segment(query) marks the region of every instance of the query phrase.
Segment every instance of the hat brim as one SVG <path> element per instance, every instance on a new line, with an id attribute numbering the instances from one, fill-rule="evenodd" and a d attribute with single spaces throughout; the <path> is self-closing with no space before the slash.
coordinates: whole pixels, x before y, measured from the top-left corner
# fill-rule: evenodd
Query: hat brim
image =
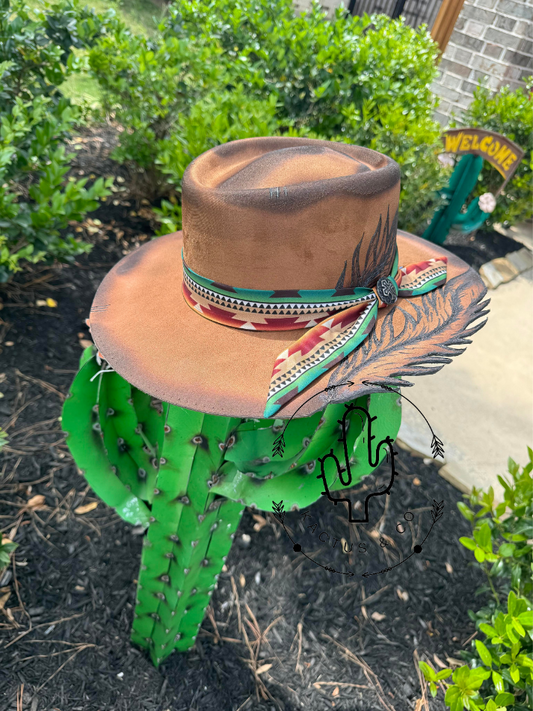
<path id="1" fill-rule="evenodd" d="M 100 352 L 112 368 L 134 386 L 146 393 L 172 404 L 210 414 L 239 417 L 262 418 L 274 363 L 278 355 L 303 334 L 305 329 L 281 332 L 257 332 L 232 328 L 207 320 L 188 306 L 182 294 L 182 233 L 178 232 L 152 240 L 119 261 L 105 277 L 95 295 L 90 314 L 91 335 Z M 468 337 L 481 328 L 484 322 L 469 326 L 486 313 L 481 301 L 487 290 L 478 274 L 463 261 L 443 248 L 406 232 L 398 231 L 399 265 L 406 265 L 443 255 L 448 258 L 448 276 L 446 285 L 422 296 L 399 299 L 394 305 L 380 309 L 375 329 L 358 349 L 312 384 L 275 414 L 277 418 L 305 417 L 323 409 L 329 402 L 342 402 L 380 390 L 379 384 L 409 384 L 392 377 L 435 373 L 464 349 L 453 348 L 469 341 Z"/>

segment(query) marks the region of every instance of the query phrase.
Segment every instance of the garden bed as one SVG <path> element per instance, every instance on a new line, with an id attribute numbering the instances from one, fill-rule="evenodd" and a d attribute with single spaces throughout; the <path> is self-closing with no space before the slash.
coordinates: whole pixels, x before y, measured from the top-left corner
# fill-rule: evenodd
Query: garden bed
<path id="1" fill-rule="evenodd" d="M 504 257 L 508 254 L 519 250 L 523 248 L 523 244 L 496 231 L 479 229 L 474 235 L 463 234 L 453 231 L 448 235 L 446 242 L 443 246 L 451 252 L 455 254 L 477 270 L 484 264 L 496 258 Z"/>
<path id="2" fill-rule="evenodd" d="M 304 549 L 322 564 L 357 572 L 352 579 L 332 574 L 299 556 L 272 514 L 246 511 L 194 649 L 185 654 L 174 654 L 157 670 L 129 640 L 142 537 L 94 497 L 71 458 L 57 419 L 89 333 L 85 323 L 96 287 L 113 264 L 152 233 L 149 207 L 116 193 L 84 223 L 84 237 L 96 243 L 92 253 L 78 258 L 76 265 L 34 269 L 17 278 L 2 294 L 0 340 L 5 378 L 1 383 L 0 418 L 10 437 L 2 466 L 1 527 L 18 542 L 14 564 L 0 581 L 0 710 L 121 711 L 243 711 L 279 709 L 340 709 L 344 711 L 444 709 L 442 697 L 419 704 L 422 694 L 415 655 L 436 667 L 453 664 L 474 634 L 467 611 L 480 606 L 474 592 L 484 581 L 457 538 L 470 533 L 470 527 L 456 509 L 461 494 L 441 478 L 434 463 L 401 451 L 396 462 L 400 475 L 388 500 L 375 505 L 369 526 L 356 529 L 361 540 L 351 539 L 345 514 L 323 499 L 311 507 L 305 525 L 299 513 L 287 513 L 286 522 Z M 128 176 L 107 157 L 112 135 L 88 133 L 89 142 L 72 170 Z M 444 514 L 419 555 L 385 574 L 362 578 L 361 572 L 379 570 L 394 563 L 395 548 L 407 556 L 427 529 L 432 501 L 444 501 Z M 391 475 L 383 468 L 352 490 L 352 501 L 358 501 L 368 486 L 374 489 Z M 318 540 L 321 530 L 354 546 L 351 555 Z M 414 540 L 403 515 L 413 511 Z M 452 245 L 449 249 L 476 266 L 469 250 L 462 254 Z M 56 307 L 35 305 L 52 298 Z M 396 528 L 400 522 L 406 527 L 403 535 Z M 314 533 L 306 527 L 317 522 Z"/>

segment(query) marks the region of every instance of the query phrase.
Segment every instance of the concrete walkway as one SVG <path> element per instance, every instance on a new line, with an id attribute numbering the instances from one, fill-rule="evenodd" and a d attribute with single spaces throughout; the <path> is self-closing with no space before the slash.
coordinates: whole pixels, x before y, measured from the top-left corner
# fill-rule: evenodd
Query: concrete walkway
<path id="1" fill-rule="evenodd" d="M 513 280 L 487 292 L 490 299 L 488 323 L 473 337 L 465 352 L 435 375 L 413 378 L 414 387 L 404 389 L 404 393 L 421 409 L 444 444 L 445 462 L 439 472 L 451 483 L 467 493 L 473 486 L 487 488 L 492 484 L 499 499 L 501 490 L 496 475 L 506 475 L 508 456 L 523 466 L 528 460 L 527 446 L 533 447 L 533 269 L 529 269 Z M 398 444 L 427 457 L 431 457 L 429 430 L 420 415 L 408 403 L 404 403 L 402 424 L 398 437 Z"/>

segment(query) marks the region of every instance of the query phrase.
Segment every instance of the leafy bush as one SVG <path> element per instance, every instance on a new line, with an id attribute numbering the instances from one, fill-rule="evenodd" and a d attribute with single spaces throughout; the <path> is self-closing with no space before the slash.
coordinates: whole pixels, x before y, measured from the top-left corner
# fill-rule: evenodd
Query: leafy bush
<path id="1" fill-rule="evenodd" d="M 169 7 L 169 17 L 164 24 L 164 36 L 179 36 L 185 39 L 201 38 L 211 46 L 221 46 L 224 51 L 223 58 L 232 69 L 233 76 L 249 84 L 265 98 L 274 92 L 279 96 L 279 114 L 281 118 L 295 121 L 297 127 L 303 125 L 327 138 L 333 139 L 344 132 L 344 121 L 340 109 L 351 104 L 360 110 L 365 100 L 372 99 L 376 107 L 397 103 L 417 117 L 431 117 L 435 100 L 429 86 L 437 73 L 435 63 L 439 49 L 424 28 L 415 30 L 404 24 L 403 19 L 391 21 L 387 16 L 346 17 L 345 11 L 338 9 L 331 22 L 318 3 L 314 2 L 309 12 L 295 17 L 291 0 L 225 0 L 179 0 Z"/>
<path id="2" fill-rule="evenodd" d="M 338 9 L 332 22 L 327 19 L 316 1 L 308 13 L 295 18 L 291 0 L 280 0 L 272 4 L 259 0 L 232 0 L 219 7 L 217 0 L 181 0 L 170 7 L 166 30 L 182 36 L 202 37 L 211 44 L 219 40 L 227 56 L 237 60 L 232 72 L 265 97 L 275 93 L 278 97 L 278 114 L 281 120 L 290 120 L 296 129 L 308 129 L 314 137 L 345 141 L 369 147 L 391 156 L 400 164 L 402 175 L 400 227 L 412 231 L 422 229 L 440 203 L 434 192 L 446 183 L 447 172 L 435 159 L 441 149 L 439 124 L 432 119 L 436 101 L 429 87 L 436 74 L 437 48 L 424 28 L 413 29 L 405 25 L 403 19 L 392 21 L 386 16 L 346 17 L 342 9 Z"/>
<path id="3" fill-rule="evenodd" d="M 6 537 L 4 539 L 1 530 L 0 533 L 0 577 L 7 566 L 9 565 L 11 553 L 19 546 L 16 544 Z M 0 427 L 0 452 L 7 443 L 9 441 L 7 433 Z"/>
<path id="4" fill-rule="evenodd" d="M 55 258 L 67 259 L 90 250 L 91 246 L 76 240 L 71 234 L 61 238 L 59 230 L 66 227 L 70 220 L 81 220 L 86 212 L 97 208 L 99 198 L 111 194 L 107 189 L 113 180 L 97 179 L 88 190 L 84 187 L 88 179 L 62 181 L 74 154 L 65 152 L 64 146 L 59 144 L 59 135 L 71 128 L 77 116 L 65 98 L 52 108 L 50 97 L 38 96 L 31 103 L 18 99 L 11 111 L 0 116 L 0 282 L 6 282 L 13 272 L 20 270 L 19 260 L 24 259 L 34 263 Z"/>
<path id="5" fill-rule="evenodd" d="M 98 36 L 114 28 L 114 14 L 112 10 L 100 15 L 87 7 L 81 8 L 78 0 L 63 0 L 54 4 L 43 0 L 41 9 L 31 9 L 21 0 L 3 0 L 0 4 L 0 24 L 3 40 L 0 44 L 0 69 L 3 73 L 0 89 L 0 105 L 3 110 L 14 105 L 17 98 L 30 102 L 36 96 L 49 96 L 57 103 L 62 97 L 59 87 L 71 72 L 78 68 L 79 60 L 73 55 L 72 49 L 93 45 Z"/>
<path id="6" fill-rule="evenodd" d="M 424 662 L 419 664 L 430 687 L 431 694 L 436 697 L 438 685 L 445 690 L 445 702 L 452 711 L 483 709 L 487 711 L 500 711 L 509 707 L 518 711 L 524 711 L 533 707 L 533 616 L 531 594 L 533 519 L 532 488 L 533 450 L 528 447 L 529 463 L 521 469 L 510 457 L 508 464 L 511 481 L 498 477 L 504 491 L 504 500 L 496 505 L 492 486 L 487 493 L 475 488 L 467 498 L 470 506 L 460 502 L 458 506 L 461 512 L 472 525 L 473 537 L 460 537 L 460 542 L 468 549 L 473 551 L 477 562 L 485 570 L 494 600 L 477 612 L 468 612 L 478 631 L 486 638 L 472 640 L 472 652 L 460 652 L 469 663 L 452 671 L 448 668 L 437 672 Z M 506 592 L 507 599 L 503 610 L 500 599 L 502 591 Z M 493 578 L 499 582 L 500 594 L 496 589 Z M 445 682 L 451 674 L 453 683 Z"/>
<path id="7" fill-rule="evenodd" d="M 149 189 L 152 198 L 167 194 L 180 186 L 183 174 L 188 164 L 199 154 L 216 145 L 240 138 L 276 134 L 279 122 L 275 119 L 276 102 L 274 96 L 270 101 L 249 97 L 242 86 L 233 86 L 231 91 L 222 89 L 229 76 L 218 57 L 222 50 L 169 37 L 157 41 L 131 35 L 124 27 L 112 38 L 104 38 L 90 54 L 89 63 L 103 90 L 103 112 L 110 113 L 127 129 L 121 133 L 119 145 L 111 156 L 121 163 L 134 163 L 145 175 L 139 186 L 143 196 Z M 180 221 L 178 205 L 175 212 L 178 225 Z"/>
<path id="8" fill-rule="evenodd" d="M 223 68 L 216 63 L 216 52 L 200 44 L 190 44 L 173 36 L 156 40 L 134 35 L 121 25 L 112 37 L 104 37 L 89 54 L 89 64 L 103 91 L 102 100 L 103 112 L 114 115 L 125 129 L 121 134 L 119 145 L 111 156 L 120 163 L 133 162 L 146 176 L 145 184 L 152 186 L 152 197 L 166 193 L 168 189 L 167 181 L 155 163 L 159 153 L 161 141 L 180 142 L 180 134 L 176 123 L 184 120 L 196 102 L 223 82 Z"/>
<path id="9" fill-rule="evenodd" d="M 258 135 L 296 135 L 357 143 L 392 154 L 403 170 L 401 227 L 413 230 L 422 229 L 436 204 L 435 192 L 446 182 L 446 172 L 435 159 L 441 150 L 439 125 L 432 118 L 436 102 L 428 86 L 436 74 L 435 61 L 437 48 L 424 28 L 416 30 L 383 16 L 346 18 L 340 9 L 331 23 L 315 2 L 310 12 L 295 18 L 291 0 L 177 0 L 159 26 L 161 37 L 154 39 L 135 37 L 123 27 L 98 42 L 90 52 L 89 65 L 104 91 L 103 108 L 125 126 L 113 158 L 135 164 L 147 175 L 142 189 L 152 189 L 152 197 L 168 197 L 170 184 L 178 189 L 185 166 L 201 152 L 221 142 Z M 159 211 L 160 217 L 173 215 L 179 223 L 179 204 L 171 208 L 168 199 Z"/>
<path id="10" fill-rule="evenodd" d="M 110 194 L 102 179 L 97 180 L 90 189 L 85 189 L 86 179 L 63 181 L 73 154 L 67 154 L 62 143 L 79 118 L 79 110 L 60 94 L 58 87 L 70 72 L 76 70 L 78 62 L 72 54 L 72 47 L 93 42 L 109 18 L 78 7 L 77 0 L 65 0 L 54 6 L 45 3 L 46 11 L 34 10 L 37 20 L 31 18 L 22 0 L 4 0 L 0 10 L 0 161 L 0 282 L 6 282 L 20 267 L 19 262 L 23 259 L 34 262 L 56 258 L 68 259 L 91 247 L 75 240 L 71 233 L 61 238 L 59 230 L 66 227 L 69 221 L 81 219 L 86 212 L 97 207 L 97 199 Z"/>
<path id="11" fill-rule="evenodd" d="M 125 127 L 116 156 L 120 162 L 133 158 L 142 168 L 149 168 L 154 158 L 153 143 L 170 135 L 178 118 L 198 100 L 223 81 L 221 67 L 217 66 L 213 51 L 199 44 L 188 46 L 188 42 L 172 37 L 155 40 L 133 35 L 123 25 L 114 36 L 103 38 L 89 54 L 89 63 L 103 90 L 103 106 L 106 113 L 115 112 L 116 119 Z"/>
<path id="12" fill-rule="evenodd" d="M 532 76 L 526 86 L 526 90 L 519 88 L 512 92 L 509 87 L 504 87 L 493 93 L 482 82 L 474 92 L 474 99 L 467 110 L 461 115 L 460 119 L 451 122 L 452 127 L 459 123 L 464 126 L 478 127 L 501 133 L 518 144 L 525 152 L 525 156 L 512 179 L 498 198 L 496 208 L 488 217 L 487 224 L 501 223 L 505 228 L 530 218 L 533 214 L 533 134 L 531 130 L 533 123 L 533 102 L 531 98 Z M 503 178 L 499 172 L 485 160 L 484 165 L 473 198 L 489 191 L 495 193 L 503 182 Z"/>
<path id="13" fill-rule="evenodd" d="M 437 683 L 445 688 L 445 703 L 454 711 L 485 709 L 485 711 L 500 711 L 509 707 L 519 711 L 531 709 L 533 702 L 533 662 L 531 655 L 533 648 L 533 613 L 530 602 L 525 598 L 519 598 L 511 591 L 508 597 L 506 610 L 494 613 L 491 620 L 493 625 L 481 622 L 478 628 L 485 635 L 485 641 L 475 640 L 475 652 L 472 656 L 473 668 L 466 665 L 456 668 L 454 672 L 449 669 L 442 670 L 437 673 L 426 663 L 420 661 L 420 666 L 429 685 L 433 696 L 437 695 Z M 444 682 L 451 674 L 453 683 Z"/>
<path id="14" fill-rule="evenodd" d="M 463 516 L 472 523 L 474 537 L 461 537 L 460 542 L 467 548 L 473 551 L 476 559 L 486 573 L 497 603 L 499 600 L 498 595 L 491 579 L 496 578 L 500 580 L 506 594 L 511 587 L 519 596 L 530 596 L 532 589 L 531 574 L 532 570 L 533 508 L 532 490 L 533 450 L 528 447 L 529 463 L 521 469 L 510 457 L 507 464 L 511 480 L 497 476 L 504 492 L 504 500 L 496 506 L 492 486 L 486 493 L 475 488 L 467 498 L 470 506 L 460 502 L 458 506 Z M 470 507 L 481 507 L 476 512 Z"/>

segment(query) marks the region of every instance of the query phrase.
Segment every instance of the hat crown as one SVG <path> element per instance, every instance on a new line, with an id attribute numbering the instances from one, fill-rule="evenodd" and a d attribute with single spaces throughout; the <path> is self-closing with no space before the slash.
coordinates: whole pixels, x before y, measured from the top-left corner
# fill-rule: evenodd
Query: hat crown
<path id="1" fill-rule="evenodd" d="M 270 290 L 329 289 L 353 286 L 373 286 L 379 278 L 390 273 L 396 250 L 396 226 L 400 184 L 398 166 L 392 159 L 369 149 L 347 144 L 304 138 L 273 137 L 244 139 L 215 147 L 196 158 L 187 168 L 182 183 L 184 258 L 187 265 L 201 276 L 232 287 Z"/>
<path id="2" fill-rule="evenodd" d="M 360 170 L 368 170 L 367 166 L 352 157 L 323 146 L 306 146 L 282 148 L 266 153 L 254 160 L 236 173 L 222 182 L 219 187 L 222 191 L 262 188 L 273 188 L 331 179 L 355 174 Z"/>

